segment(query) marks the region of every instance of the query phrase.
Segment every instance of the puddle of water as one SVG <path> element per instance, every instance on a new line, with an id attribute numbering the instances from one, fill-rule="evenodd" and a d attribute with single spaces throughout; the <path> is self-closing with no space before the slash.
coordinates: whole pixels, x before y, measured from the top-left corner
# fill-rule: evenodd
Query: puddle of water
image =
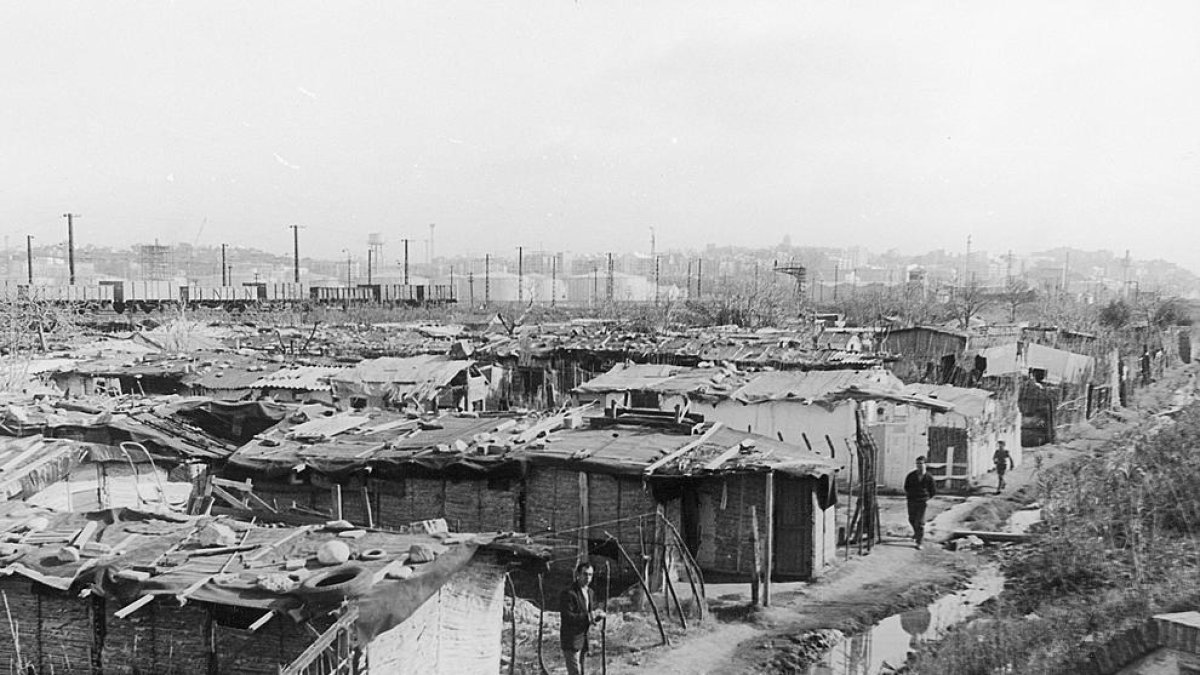
<path id="1" fill-rule="evenodd" d="M 846 639 L 807 669 L 806 675 L 878 675 L 903 666 L 920 643 L 938 639 L 951 627 L 966 620 L 981 603 L 998 595 L 1003 588 L 1004 580 L 996 565 L 988 565 L 980 570 L 965 589 L 939 599 L 924 608 L 891 616 L 879 622 L 869 631 Z"/>
<path id="2" fill-rule="evenodd" d="M 1026 533 L 1030 527 L 1042 520 L 1042 508 L 1035 508 L 1033 509 L 1024 509 L 1013 512 L 1009 518 L 1004 529 L 1009 532 L 1016 533 Z"/>

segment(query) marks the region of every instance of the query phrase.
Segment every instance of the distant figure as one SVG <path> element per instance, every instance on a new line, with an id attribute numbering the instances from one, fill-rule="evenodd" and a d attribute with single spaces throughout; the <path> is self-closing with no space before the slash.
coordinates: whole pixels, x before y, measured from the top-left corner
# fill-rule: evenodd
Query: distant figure
<path id="1" fill-rule="evenodd" d="M 936 495 L 936 487 L 934 479 L 926 470 L 926 456 L 919 456 L 916 460 L 916 468 L 906 476 L 904 483 L 909 523 L 913 530 L 916 548 L 921 549 L 924 536 L 924 524 L 927 501 Z"/>
<path id="2" fill-rule="evenodd" d="M 998 477 L 998 484 L 996 494 L 1000 494 L 1005 488 L 1005 474 L 1010 469 L 1015 469 L 1015 463 L 1006 447 L 1005 441 L 998 441 L 998 447 L 994 454 L 993 459 Z"/>
<path id="3" fill-rule="evenodd" d="M 591 625 L 604 619 L 605 615 L 602 610 L 594 609 L 595 603 L 594 593 L 589 586 L 594 574 L 594 567 L 585 560 L 576 566 L 574 583 L 560 594 L 561 629 L 560 642 L 569 675 L 582 675 L 584 671 L 584 662 L 588 649 L 588 633 Z"/>

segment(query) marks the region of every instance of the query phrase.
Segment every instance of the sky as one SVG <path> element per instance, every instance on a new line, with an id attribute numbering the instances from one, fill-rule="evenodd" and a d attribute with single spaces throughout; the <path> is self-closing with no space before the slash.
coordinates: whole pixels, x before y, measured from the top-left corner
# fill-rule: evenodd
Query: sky
<path id="1" fill-rule="evenodd" d="M 1131 252 L 1136 259 L 1164 258 L 1200 272 L 1200 41 L 1200 1 L 900 2 L 523 0 L 519 2 L 308 1 L 44 2 L 0 3 L 0 232 L 14 249 L 31 233 L 40 244 L 66 240 L 65 212 L 78 213 L 76 244 L 122 246 L 151 242 L 246 246 L 290 254 L 292 224 L 301 225 L 301 254 L 336 259 L 347 248 L 366 251 L 368 233 L 380 233 L 390 248 L 406 237 L 423 246 L 433 222 L 436 255 L 508 253 L 518 247 L 579 252 L 649 251 L 652 230 L 660 251 L 717 245 L 770 246 L 789 236 L 794 245 L 848 247 L 916 253 L 941 248 L 1026 252 L 1063 246 Z"/>

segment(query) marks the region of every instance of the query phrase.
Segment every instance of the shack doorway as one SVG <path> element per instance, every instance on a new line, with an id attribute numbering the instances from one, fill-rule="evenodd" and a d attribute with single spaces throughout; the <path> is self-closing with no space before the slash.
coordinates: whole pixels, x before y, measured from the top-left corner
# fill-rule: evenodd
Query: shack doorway
<path id="1" fill-rule="evenodd" d="M 776 576 L 784 577 L 809 578 L 813 575 L 815 517 L 811 482 L 777 473 L 775 479 L 774 538 L 774 571 Z"/>

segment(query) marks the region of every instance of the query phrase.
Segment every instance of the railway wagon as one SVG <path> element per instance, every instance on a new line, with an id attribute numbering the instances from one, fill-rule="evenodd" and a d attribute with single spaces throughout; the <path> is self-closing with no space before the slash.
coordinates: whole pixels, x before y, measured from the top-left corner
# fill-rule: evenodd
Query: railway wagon
<path id="1" fill-rule="evenodd" d="M 375 301 L 375 295 L 372 287 L 356 287 L 352 288 L 336 286 L 331 287 L 321 286 L 312 286 L 310 290 L 310 299 L 319 303 L 367 303 Z"/>

